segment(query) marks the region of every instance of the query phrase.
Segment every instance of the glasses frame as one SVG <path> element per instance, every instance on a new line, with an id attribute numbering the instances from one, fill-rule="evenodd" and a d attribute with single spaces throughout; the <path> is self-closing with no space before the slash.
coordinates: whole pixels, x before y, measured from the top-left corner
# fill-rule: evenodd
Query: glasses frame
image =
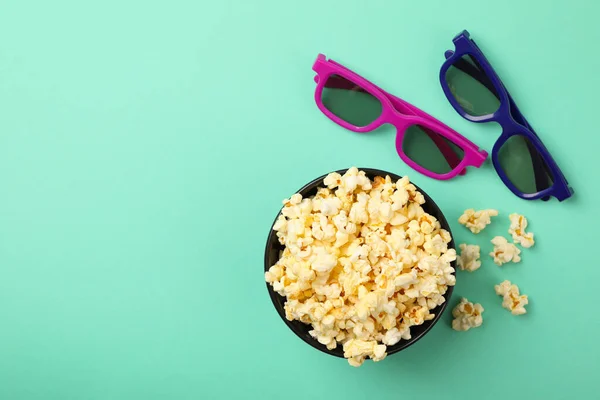
<path id="1" fill-rule="evenodd" d="M 562 201 L 572 196 L 574 192 L 560 169 L 536 133 L 520 111 L 503 83 L 483 53 L 471 38 L 468 31 L 464 30 L 452 39 L 456 49 L 445 51 L 446 60 L 440 70 L 440 82 L 447 99 L 459 115 L 468 120 L 477 123 L 496 122 L 502 127 L 502 133 L 494 145 L 491 153 L 492 161 L 497 173 L 508 188 L 518 197 L 528 200 L 541 199 L 545 201 L 552 196 Z M 481 116 L 474 116 L 466 113 L 452 93 L 445 79 L 446 74 L 451 66 L 461 60 L 463 56 L 469 56 L 480 65 L 478 66 L 492 84 L 500 101 L 499 108 L 493 113 Z M 548 188 L 532 193 L 523 193 L 511 182 L 500 164 L 499 157 L 499 150 L 510 138 L 517 135 L 525 136 L 538 152 L 535 154 L 529 145 L 537 183 L 543 178 L 541 174 L 545 172 L 544 162 L 553 179 L 553 184 Z M 486 87 L 484 80 L 478 80 Z M 543 157 L 543 161 L 538 158 Z"/>
<path id="2" fill-rule="evenodd" d="M 337 124 L 353 132 L 362 133 L 370 132 L 385 124 L 390 124 L 396 127 L 396 150 L 401 159 L 412 168 L 422 174 L 435 179 L 448 180 L 459 174 L 464 175 L 468 166 L 479 168 L 489 154 L 460 134 L 415 106 L 387 92 L 340 64 L 330 59 L 328 60 L 325 55 L 319 54 L 312 68 L 317 74 L 314 79 L 317 84 L 315 92 L 315 100 L 318 107 L 327 117 Z M 322 93 L 328 78 L 333 75 L 338 75 L 353 83 L 379 100 L 382 106 L 382 114 L 371 123 L 363 127 L 355 126 L 340 118 L 327 109 L 322 102 Z M 443 174 L 432 172 L 421 166 L 407 156 L 402 149 L 402 143 L 406 130 L 412 125 L 419 125 L 442 136 L 461 148 L 464 152 L 464 157 L 451 171 Z M 450 147 L 445 141 L 437 141 L 430 136 L 447 160 L 452 156 L 448 151 Z"/>

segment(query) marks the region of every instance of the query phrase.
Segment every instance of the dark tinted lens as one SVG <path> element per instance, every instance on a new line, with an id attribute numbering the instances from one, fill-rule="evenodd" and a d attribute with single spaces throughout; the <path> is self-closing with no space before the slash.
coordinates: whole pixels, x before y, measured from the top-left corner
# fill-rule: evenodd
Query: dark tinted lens
<path id="1" fill-rule="evenodd" d="M 520 135 L 513 135 L 501 147 L 498 154 L 498 158 L 502 169 L 508 178 L 519 191 L 526 194 L 533 194 L 548 188 L 553 185 L 553 179 L 545 161 L 531 141 L 524 136 Z"/>
<path id="2" fill-rule="evenodd" d="M 455 169 L 462 160 L 464 156 L 464 151 L 451 141 L 427 128 L 417 125 L 413 125 L 406 130 L 402 144 L 402 150 L 409 158 L 424 168 L 432 172 L 439 174 L 445 174 Z"/>
<path id="3" fill-rule="evenodd" d="M 330 75 L 325 83 L 321 97 L 322 102 L 326 108 L 339 118 L 357 127 L 364 127 L 375 121 L 382 114 L 382 104 L 377 98 L 347 79 L 338 75 Z"/>
<path id="4" fill-rule="evenodd" d="M 492 114 L 499 108 L 500 104 L 499 97 L 493 84 L 479 65 L 476 60 L 469 55 L 465 55 L 451 66 L 446 73 L 445 80 L 453 95 L 463 110 L 470 115 L 475 116 L 480 116 Z"/>

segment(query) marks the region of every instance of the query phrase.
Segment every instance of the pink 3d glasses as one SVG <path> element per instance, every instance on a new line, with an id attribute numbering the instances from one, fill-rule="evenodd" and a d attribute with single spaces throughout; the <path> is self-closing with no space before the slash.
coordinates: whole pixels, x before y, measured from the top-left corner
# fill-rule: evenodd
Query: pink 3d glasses
<path id="1" fill-rule="evenodd" d="M 446 180 L 465 173 L 468 166 L 480 167 L 489 154 L 460 134 L 413 105 L 387 92 L 333 60 L 328 60 L 320 53 L 312 68 L 316 72 L 315 81 L 317 85 L 314 98 L 320 110 L 338 125 L 355 132 L 364 133 L 372 131 L 384 124 L 391 124 L 397 128 L 396 143 L 396 150 L 401 159 L 416 171 L 435 179 Z"/>

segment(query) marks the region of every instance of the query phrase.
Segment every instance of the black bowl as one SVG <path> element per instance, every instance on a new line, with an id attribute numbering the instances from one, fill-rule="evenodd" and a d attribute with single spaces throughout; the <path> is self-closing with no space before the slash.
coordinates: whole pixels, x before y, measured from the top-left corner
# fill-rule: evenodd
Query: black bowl
<path id="1" fill-rule="evenodd" d="M 272 301 L 280 317 L 291 330 L 301 339 L 313 347 L 327 354 L 343 358 L 343 350 L 340 344 L 333 350 L 329 350 L 315 339 L 308 333 L 313 327 L 296 320 L 292 321 L 287 320 L 285 316 L 284 305 L 287 299 L 273 290 L 267 282 L 266 286 Z M 432 320 L 426 321 L 421 325 L 411 327 L 411 340 L 402 340 L 396 344 L 387 348 L 387 354 L 391 355 L 405 349 L 423 337 L 436 323 L 440 318 L 450 300 L 454 286 L 449 286 L 444 296 L 446 301 L 431 311 L 435 316 Z M 266 244 L 264 264 L 265 272 L 279 260 L 280 252 L 285 248 L 279 242 L 272 225 Z M 415 185 L 418 191 L 423 194 L 426 201 L 422 206 L 424 211 L 435 217 L 440 223 L 442 228 L 446 230 L 451 234 L 451 229 L 443 213 L 434 201 L 422 190 Z M 319 187 L 324 187 L 323 179 L 328 175 L 324 175 L 315 179 L 300 189 L 298 193 L 302 194 L 303 198 L 315 195 Z M 402 177 L 395 174 L 376 169 L 360 168 L 372 181 L 376 175 L 384 177 L 388 174 L 395 182 Z M 454 239 L 448 244 L 448 248 L 455 248 Z M 342 175 L 347 170 L 337 170 Z M 456 268 L 454 261 L 451 265 Z"/>

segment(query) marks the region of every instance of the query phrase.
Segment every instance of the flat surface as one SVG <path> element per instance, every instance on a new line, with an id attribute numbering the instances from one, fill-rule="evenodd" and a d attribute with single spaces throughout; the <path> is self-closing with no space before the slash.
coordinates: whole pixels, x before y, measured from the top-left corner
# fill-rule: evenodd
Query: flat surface
<path id="1" fill-rule="evenodd" d="M 591 398 L 596 392 L 600 324 L 596 315 L 600 273 L 596 253 L 598 214 L 598 146 L 597 117 L 600 61 L 596 49 L 600 38 L 595 1 L 464 1 L 460 2 L 302 1 L 293 4 L 279 1 L 12 1 L 0 0 L 0 377 L 0 399 L 272 399 L 341 398 L 372 399 Z M 453 224 L 457 242 L 480 243 L 487 254 L 494 234 L 506 234 L 509 212 L 525 213 L 538 242 L 523 254 L 523 263 L 497 268 L 486 255 L 480 271 L 459 274 L 452 306 L 462 295 L 485 306 L 483 327 L 464 333 L 451 331 L 449 314 L 418 344 L 377 364 L 368 362 L 358 370 L 307 346 L 287 329 L 274 311 L 263 282 L 263 245 L 281 200 L 318 175 L 353 165 L 378 168 L 408 175 L 437 201 Z M 567 202 L 529 203 L 513 196 L 502 184 L 489 163 L 451 182 L 438 182 L 415 173 L 400 161 L 393 146 L 394 130 L 390 128 L 362 136 L 341 129 L 320 113 L 314 104 L 312 63 L 320 51 L 449 124 L 488 150 L 499 134 L 498 126 L 472 124 L 458 116 L 444 98 L 437 75 L 454 34 L 468 28 L 578 192 Z M 492 287 L 504 279 L 514 280 L 531 299 L 528 315 L 516 318 L 503 308 Z M 502 214 L 477 238 L 455 223 L 464 208 L 498 208 Z"/>

